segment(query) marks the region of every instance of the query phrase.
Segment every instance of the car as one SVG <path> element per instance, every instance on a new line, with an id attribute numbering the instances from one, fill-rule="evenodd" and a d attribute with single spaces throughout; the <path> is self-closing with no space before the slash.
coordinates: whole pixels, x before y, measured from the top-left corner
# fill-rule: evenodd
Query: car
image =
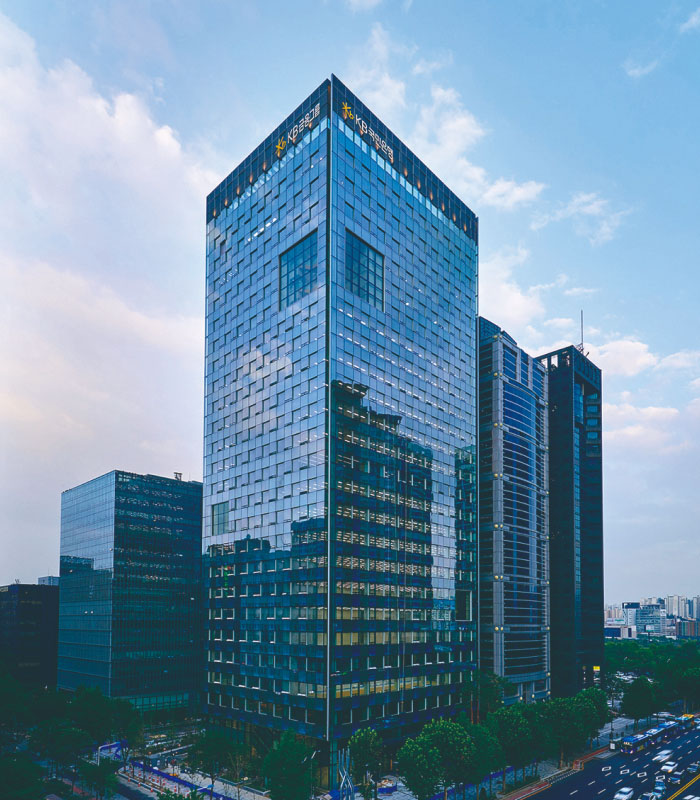
<path id="1" fill-rule="evenodd" d="M 682 782 L 685 772 L 686 771 L 682 769 L 678 769 L 672 773 L 669 777 L 669 782 L 672 784 L 679 784 Z"/>
<path id="2" fill-rule="evenodd" d="M 692 762 L 687 768 L 688 772 L 694 774 L 700 771 L 700 762 Z"/>
<path id="3" fill-rule="evenodd" d="M 666 749 L 661 751 L 655 756 L 653 758 L 653 762 L 663 762 L 668 760 L 672 755 L 674 751 Z"/>
<path id="4" fill-rule="evenodd" d="M 683 800 L 700 800 L 697 796 L 691 794 L 684 796 Z"/>
<path id="5" fill-rule="evenodd" d="M 661 771 L 665 773 L 672 773 L 677 770 L 678 766 L 677 762 L 670 761 L 666 761 L 661 768 Z"/>
<path id="6" fill-rule="evenodd" d="M 640 796 L 639 800 L 661 800 L 663 793 L 658 792 L 655 790 L 644 793 Z"/>
<path id="7" fill-rule="evenodd" d="M 632 800 L 634 794 L 634 790 L 630 787 L 621 787 L 614 796 L 614 800 Z"/>

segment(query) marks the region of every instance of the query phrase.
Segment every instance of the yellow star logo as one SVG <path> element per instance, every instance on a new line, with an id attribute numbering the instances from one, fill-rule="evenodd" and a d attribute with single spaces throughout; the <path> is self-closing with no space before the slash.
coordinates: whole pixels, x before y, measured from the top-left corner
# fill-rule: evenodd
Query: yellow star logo
<path id="1" fill-rule="evenodd" d="M 278 157 L 282 157 L 281 156 L 286 147 L 287 143 L 284 137 L 281 137 L 275 147 L 276 151 Z"/>
<path id="2" fill-rule="evenodd" d="M 347 102 L 342 102 L 342 113 L 344 119 L 354 119 L 353 114 L 351 108 Z"/>

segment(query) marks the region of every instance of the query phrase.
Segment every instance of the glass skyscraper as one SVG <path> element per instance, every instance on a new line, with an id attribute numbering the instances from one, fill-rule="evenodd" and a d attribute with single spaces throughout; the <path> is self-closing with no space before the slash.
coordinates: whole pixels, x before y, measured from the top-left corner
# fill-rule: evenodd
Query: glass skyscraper
<path id="1" fill-rule="evenodd" d="M 334 755 L 356 728 L 370 723 L 394 744 L 433 717 L 453 714 L 475 667 L 477 618 L 476 503 L 476 323 L 477 219 L 335 76 L 325 81 L 212 192 L 207 201 L 207 303 L 203 554 L 208 597 L 207 714 L 257 741 L 269 742 L 286 728 L 314 739 L 334 783 Z"/>
<path id="2" fill-rule="evenodd" d="M 195 706 L 201 689 L 201 483 L 119 471 L 113 471 L 62 493 L 61 515 L 58 689 L 74 690 L 82 685 L 100 688 L 106 696 L 128 699 L 143 710 Z"/>
<path id="3" fill-rule="evenodd" d="M 480 614 L 480 667 L 506 679 L 512 688 L 505 693 L 505 703 L 546 699 L 549 693 L 549 649 L 548 452 L 547 378 L 545 368 L 517 346 L 515 340 L 501 328 L 480 316 L 479 321 L 479 510 Z"/>
<path id="4" fill-rule="evenodd" d="M 571 346 L 540 356 L 537 360 L 548 370 L 549 420 L 551 624 L 551 656 L 552 692 L 554 696 L 568 696 L 595 683 L 603 667 L 603 626 L 604 612 L 603 579 L 602 414 L 601 371 L 576 347 Z"/>

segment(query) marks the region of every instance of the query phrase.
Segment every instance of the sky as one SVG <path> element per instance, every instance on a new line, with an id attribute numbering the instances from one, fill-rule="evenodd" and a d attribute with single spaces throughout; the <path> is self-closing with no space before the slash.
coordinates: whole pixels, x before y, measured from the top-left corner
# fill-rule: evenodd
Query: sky
<path id="1" fill-rule="evenodd" d="M 581 340 L 579 314 L 584 311 L 584 348 L 604 372 L 605 600 L 615 602 L 671 594 L 700 595 L 700 341 L 698 327 L 700 248 L 700 8 L 697 0 L 618 0 L 475 2 L 465 0 L 324 0 L 268 1 L 0 0 L 0 584 L 58 572 L 61 491 L 115 468 L 202 479 L 202 445 L 205 196 L 330 73 L 335 73 L 469 205 L 480 218 L 480 312 L 505 328 L 533 355 Z"/>

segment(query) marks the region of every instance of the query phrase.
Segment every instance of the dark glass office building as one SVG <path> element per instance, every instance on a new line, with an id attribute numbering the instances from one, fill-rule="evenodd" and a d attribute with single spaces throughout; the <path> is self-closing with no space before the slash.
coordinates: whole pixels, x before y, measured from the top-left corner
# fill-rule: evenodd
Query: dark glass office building
<path id="1" fill-rule="evenodd" d="M 4 668 L 19 681 L 32 688 L 56 687 L 58 613 L 58 587 L 50 585 L 12 584 L 7 586 L 0 586 L 0 667 Z"/>
<path id="2" fill-rule="evenodd" d="M 595 683 L 603 667 L 604 613 L 603 580 L 602 449 L 601 422 L 602 418 L 601 371 L 577 347 L 572 346 L 541 356 L 537 359 L 548 371 L 549 423 L 551 626 L 551 655 L 552 695 L 568 696 Z"/>
<path id="3" fill-rule="evenodd" d="M 204 506 L 204 551 L 209 610 L 207 713 L 256 740 L 270 741 L 286 728 L 314 739 L 334 783 L 334 753 L 359 726 L 372 724 L 393 744 L 434 716 L 452 715 L 475 666 L 477 605 L 475 442 L 477 219 L 335 76 L 320 85 L 207 199 L 207 295 Z"/>
<path id="4" fill-rule="evenodd" d="M 82 685 L 100 688 L 106 696 L 128 699 L 143 710 L 182 707 L 196 704 L 201 686 L 201 483 L 119 471 L 114 471 L 62 493 L 61 514 L 59 637 L 58 648 L 58 688 L 72 691 Z"/>
<path id="5" fill-rule="evenodd" d="M 547 380 L 544 367 L 519 348 L 509 333 L 480 316 L 479 321 L 479 477 L 480 648 L 480 667 L 506 679 L 511 686 L 505 693 L 505 703 L 546 699 L 549 694 L 549 638 L 548 458 Z"/>

